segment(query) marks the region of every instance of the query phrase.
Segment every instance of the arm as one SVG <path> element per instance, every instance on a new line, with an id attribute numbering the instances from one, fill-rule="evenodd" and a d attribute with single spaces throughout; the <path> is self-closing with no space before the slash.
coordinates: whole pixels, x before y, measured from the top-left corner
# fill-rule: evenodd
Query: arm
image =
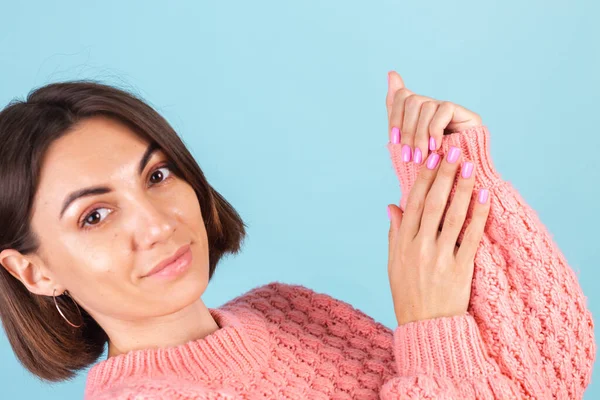
<path id="1" fill-rule="evenodd" d="M 397 376 L 387 381 L 382 387 L 380 394 L 383 400 L 410 399 L 521 399 L 519 385 L 509 377 L 502 374 L 496 362 L 488 356 L 477 326 L 472 316 L 465 314 L 464 316 L 446 317 L 412 322 L 397 327 L 394 333 L 394 352 L 397 371 Z"/>
<path id="2" fill-rule="evenodd" d="M 484 186 L 490 190 L 490 212 L 484 235 L 475 259 L 475 268 L 469 312 L 474 318 L 491 357 L 496 360 L 502 373 L 520 382 L 523 393 L 537 397 L 542 393 L 557 397 L 580 398 L 590 381 L 596 348 L 593 331 L 593 322 L 590 312 L 586 307 L 586 299 L 573 272 L 548 232 L 535 213 L 508 182 L 502 180 L 491 162 L 489 150 L 489 133 L 486 127 L 479 126 L 444 136 L 439 152 L 445 154 L 451 145 L 461 147 L 464 159 L 474 161 L 476 172 L 475 191 Z M 419 165 L 401 162 L 399 145 L 388 144 L 394 168 L 400 181 L 402 194 L 408 193 L 415 180 Z M 407 196 L 403 196 L 400 206 L 405 208 Z"/>

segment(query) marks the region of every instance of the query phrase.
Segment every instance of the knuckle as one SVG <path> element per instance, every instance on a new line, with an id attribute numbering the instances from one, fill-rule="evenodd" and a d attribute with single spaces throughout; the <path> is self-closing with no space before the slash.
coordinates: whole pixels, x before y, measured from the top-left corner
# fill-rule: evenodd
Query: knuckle
<path id="1" fill-rule="evenodd" d="M 476 201 L 476 205 L 473 210 L 473 218 L 482 219 L 482 220 L 487 218 L 488 212 L 488 206 L 480 204 Z"/>
<path id="2" fill-rule="evenodd" d="M 406 88 L 402 88 L 398 90 L 394 96 L 394 101 L 401 101 L 403 100 L 412 94 L 412 92 Z"/>
<path id="3" fill-rule="evenodd" d="M 474 184 L 473 180 L 470 180 L 462 178 L 458 180 L 458 183 L 456 189 L 457 193 L 461 194 L 461 197 L 464 197 L 464 201 L 470 202 L 471 199 L 473 195 L 473 188 Z"/>
<path id="4" fill-rule="evenodd" d="M 424 206 L 424 200 L 422 197 L 418 196 L 412 196 L 407 203 L 406 209 L 407 213 L 420 212 Z"/>
<path id="5" fill-rule="evenodd" d="M 420 104 L 420 99 L 418 95 L 413 94 L 406 98 L 405 103 L 405 108 L 410 110 L 414 110 L 418 108 Z"/>
<path id="6" fill-rule="evenodd" d="M 438 172 L 438 176 L 442 177 L 444 179 L 453 179 L 456 175 L 456 170 L 450 164 L 446 163 L 444 163 Z"/>
<path id="7" fill-rule="evenodd" d="M 475 230 L 471 228 L 466 230 L 463 236 L 463 238 L 461 242 L 461 246 L 464 245 L 471 247 L 478 245 L 478 240 L 479 242 L 478 236 Z"/>
<path id="8" fill-rule="evenodd" d="M 431 175 L 430 170 L 429 170 L 426 168 L 422 168 L 419 172 L 417 176 L 417 182 L 424 184 L 430 181 L 431 179 Z"/>
<path id="9" fill-rule="evenodd" d="M 464 222 L 464 216 L 457 213 L 449 213 L 446 217 L 444 222 L 447 227 L 452 229 L 453 230 L 457 228 L 461 228 Z"/>
<path id="10" fill-rule="evenodd" d="M 440 106 L 440 107 L 447 108 L 452 108 L 454 107 L 454 103 L 453 103 L 449 101 L 443 101 Z"/>
<path id="11" fill-rule="evenodd" d="M 443 211 L 445 207 L 445 203 L 444 202 L 437 199 L 430 199 L 425 202 L 424 209 L 423 213 L 427 215 L 434 215 L 438 214 Z"/>
<path id="12" fill-rule="evenodd" d="M 436 107 L 437 109 L 437 103 L 433 101 L 429 100 L 426 100 L 422 105 L 422 109 L 425 111 L 430 111 L 435 109 Z"/>

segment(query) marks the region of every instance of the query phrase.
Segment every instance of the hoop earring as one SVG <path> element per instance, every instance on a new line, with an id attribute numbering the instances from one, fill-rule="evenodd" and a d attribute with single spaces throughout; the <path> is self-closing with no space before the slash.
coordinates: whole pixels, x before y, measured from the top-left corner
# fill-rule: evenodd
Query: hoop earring
<path id="1" fill-rule="evenodd" d="M 78 328 L 82 326 L 83 324 L 83 317 L 79 308 L 77 304 L 67 290 L 65 290 L 63 294 L 67 295 L 72 299 L 75 304 L 82 321 L 82 323 L 78 325 L 76 325 L 70 322 L 63 313 L 57 303 L 55 294 L 56 290 L 55 288 L 53 292 L 53 297 L 55 305 L 58 311 L 63 318 L 67 323 L 73 327 Z"/>

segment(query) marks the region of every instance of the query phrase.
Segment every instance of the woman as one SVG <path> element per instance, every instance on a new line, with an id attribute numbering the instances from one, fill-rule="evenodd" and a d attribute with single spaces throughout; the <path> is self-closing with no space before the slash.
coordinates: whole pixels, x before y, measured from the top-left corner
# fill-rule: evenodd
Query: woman
<path id="1" fill-rule="evenodd" d="M 194 159 L 168 123 L 142 100 L 117 89 L 92 82 L 54 83 L 31 92 L 26 101 L 10 103 L 0 114 L 0 264 L 0 311 L 4 328 L 18 359 L 34 374 L 49 381 L 64 380 L 96 361 L 108 345 L 108 357 L 89 369 L 85 397 L 91 399 L 171 398 L 176 399 L 292 398 L 310 399 L 431 398 L 463 399 L 580 398 L 590 380 L 595 354 L 592 318 L 574 274 L 542 224 L 516 191 L 497 174 L 489 158 L 489 134 L 478 115 L 457 105 L 420 96 L 406 89 L 400 76 L 391 71 L 386 102 L 390 129 L 388 148 L 404 195 L 400 208 L 391 204 L 388 272 L 398 326 L 392 331 L 348 304 L 300 286 L 272 283 L 252 290 L 217 309 L 207 309 L 201 297 L 222 255 L 239 252 L 246 226 L 231 205 L 210 186 Z"/>

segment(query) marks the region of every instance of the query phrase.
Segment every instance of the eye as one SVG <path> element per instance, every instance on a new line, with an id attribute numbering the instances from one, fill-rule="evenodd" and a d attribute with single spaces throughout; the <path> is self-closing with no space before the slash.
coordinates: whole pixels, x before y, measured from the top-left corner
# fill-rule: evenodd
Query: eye
<path id="1" fill-rule="evenodd" d="M 158 168 L 152 173 L 150 177 L 150 181 L 152 184 L 156 184 L 161 182 L 165 180 L 170 176 L 171 172 L 170 166 L 168 165 L 163 165 Z"/>
<path id="2" fill-rule="evenodd" d="M 95 226 L 100 224 L 104 219 L 108 215 L 112 212 L 107 208 L 102 207 L 93 210 L 82 219 L 80 226 L 85 229 L 91 229 Z M 174 168 L 171 164 L 167 163 L 167 164 L 160 166 L 154 170 L 149 179 L 152 185 L 160 183 L 166 180 L 171 177 L 171 173 Z"/>
<path id="3" fill-rule="evenodd" d="M 90 226 L 99 225 L 97 224 L 106 217 L 110 212 L 107 208 L 102 207 L 95 209 L 90 213 L 86 215 L 81 223 L 81 227 L 89 229 Z"/>

